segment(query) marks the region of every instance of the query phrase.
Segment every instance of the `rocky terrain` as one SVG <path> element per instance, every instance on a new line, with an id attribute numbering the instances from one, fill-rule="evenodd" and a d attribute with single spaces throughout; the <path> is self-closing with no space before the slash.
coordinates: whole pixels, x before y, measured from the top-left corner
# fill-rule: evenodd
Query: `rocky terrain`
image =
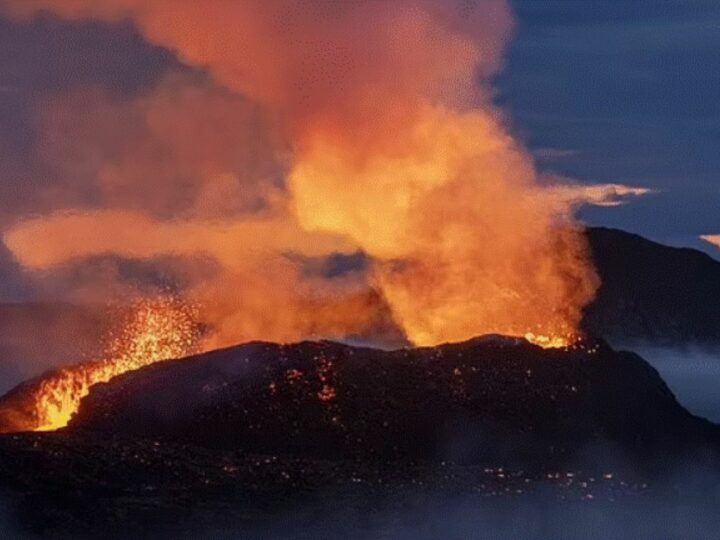
<path id="1" fill-rule="evenodd" d="M 103 433 L 138 438 L 158 438 L 215 448 L 230 448 L 253 452 L 277 452 L 322 459 L 398 459 L 447 460 L 475 464 L 530 460 L 563 464 L 579 456 L 589 445 L 612 443 L 647 460 L 652 453 L 679 454 L 705 443 L 719 440 L 716 426 L 694 417 L 682 408 L 654 369 L 634 353 L 616 352 L 602 342 L 588 342 L 573 350 L 542 349 L 521 339 L 490 336 L 458 344 L 389 351 L 356 347 L 330 342 L 305 342 L 289 345 L 258 342 L 147 367 L 95 387 L 69 425 L 69 431 Z"/>
<path id="2" fill-rule="evenodd" d="M 519 504 L 556 504 L 571 515 L 577 505 L 611 513 L 636 501 L 672 501 L 681 496 L 675 479 L 689 464 L 704 471 L 703 478 L 712 479 L 718 470 L 719 427 L 688 414 L 677 402 L 655 370 L 635 354 L 615 351 L 600 341 L 587 342 L 573 350 L 545 350 L 518 339 L 489 336 L 458 344 L 390 351 L 354 347 L 332 342 L 307 342 L 285 345 L 258 342 L 149 366 L 94 387 L 67 429 L 50 433 L 0 436 L 0 483 L 14 532 L 24 535 L 196 537 L 197 533 L 235 536 L 240 529 L 249 538 L 334 538 L 341 532 L 351 538 L 391 538 L 439 505 L 469 505 L 474 515 L 511 515 Z"/>
<path id="3" fill-rule="evenodd" d="M 609 468 L 602 471 L 577 469 L 485 467 L 442 462 L 322 460 L 292 457 L 282 453 L 255 454 L 142 439 L 136 440 L 65 433 L 7 435 L 0 437 L 0 506 L 4 538 L 239 538 L 248 539 L 287 538 L 300 539 L 441 538 L 474 538 L 448 528 L 452 514 L 462 504 L 462 513 L 491 513 L 512 522 L 509 516 L 526 502 L 548 510 L 560 506 L 571 514 L 587 508 L 612 513 L 628 504 L 648 500 L 679 500 L 680 494 L 639 475 Z"/>

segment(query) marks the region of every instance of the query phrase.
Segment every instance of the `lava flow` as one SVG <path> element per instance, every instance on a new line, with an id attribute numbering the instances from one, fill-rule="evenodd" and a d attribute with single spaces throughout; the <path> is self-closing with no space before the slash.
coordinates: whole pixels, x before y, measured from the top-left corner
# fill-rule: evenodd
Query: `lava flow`
<path id="1" fill-rule="evenodd" d="M 28 387 L 18 395 L 20 404 L 11 400 L 1 411 L 5 425 L 1 426 L 3 431 L 43 431 L 54 430 L 66 426 L 79 407 L 81 399 L 87 395 L 93 385 L 107 381 L 123 373 L 165 360 L 182 357 L 196 351 L 201 329 L 196 320 L 196 308 L 174 297 L 161 297 L 139 301 L 132 309 L 120 330 L 109 334 L 104 358 L 63 368 L 28 383 Z"/>
<path id="2" fill-rule="evenodd" d="M 569 347 L 574 343 L 580 339 L 571 335 L 566 336 L 558 335 L 539 335 L 528 331 L 524 336 L 527 341 L 542 348 L 565 348 Z"/>

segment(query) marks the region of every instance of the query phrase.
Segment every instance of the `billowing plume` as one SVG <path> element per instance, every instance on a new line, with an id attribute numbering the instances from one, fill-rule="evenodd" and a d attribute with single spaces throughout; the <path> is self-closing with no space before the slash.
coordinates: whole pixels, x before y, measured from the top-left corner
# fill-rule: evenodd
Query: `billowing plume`
<path id="1" fill-rule="evenodd" d="M 567 335 L 577 328 L 583 306 L 592 299 L 598 281 L 587 259 L 584 238 L 570 217 L 576 200 L 543 186 L 529 154 L 511 135 L 491 101 L 490 79 L 498 70 L 513 18 L 505 1 L 400 0 L 391 2 L 306 0 L 177 2 L 168 0 L 9 0 L 2 5 L 14 16 L 31 16 L 45 9 L 68 19 L 132 20 L 148 41 L 174 51 L 183 62 L 208 74 L 214 82 L 188 77 L 163 82 L 152 94 L 127 104 L 108 97 L 71 96 L 51 104 L 44 120 L 74 140 L 83 141 L 78 149 L 56 144 L 45 158 L 89 178 L 72 201 L 58 193 L 58 212 L 19 223 L 5 234 L 5 242 L 24 266 L 41 272 L 103 254 L 151 260 L 168 255 L 211 257 L 219 267 L 187 287 L 185 293 L 202 306 L 207 323 L 215 330 L 213 346 L 252 338 L 296 339 L 304 336 L 366 334 L 392 318 L 411 342 L 422 345 L 463 339 L 484 333 Z M 308 261 L 363 253 L 368 266 L 336 276 L 312 268 Z M 83 123 L 88 118 L 118 120 Z"/>

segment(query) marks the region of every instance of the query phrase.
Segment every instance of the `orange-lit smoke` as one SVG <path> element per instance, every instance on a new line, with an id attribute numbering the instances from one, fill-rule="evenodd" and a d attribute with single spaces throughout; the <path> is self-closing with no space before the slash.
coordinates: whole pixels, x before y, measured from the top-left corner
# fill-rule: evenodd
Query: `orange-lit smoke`
<path id="1" fill-rule="evenodd" d="M 40 271 L 90 256 L 108 253 L 147 260 L 164 254 L 207 255 L 219 262 L 222 270 L 186 292 L 204 307 L 218 345 L 251 338 L 296 339 L 310 334 L 337 335 L 363 332 L 375 325 L 384 306 L 411 342 L 421 345 L 460 340 L 484 333 L 566 336 L 576 331 L 582 309 L 593 297 L 598 281 L 587 259 L 584 238 L 571 219 L 574 198 L 542 186 L 529 153 L 514 140 L 492 102 L 489 80 L 499 67 L 512 20 L 505 1 L 451 2 L 444 0 L 330 2 L 326 0 L 282 0 L 181 2 L 166 0 L 11 0 L 5 4 L 16 16 L 31 15 L 45 8 L 70 19 L 132 20 L 148 41 L 172 50 L 185 64 L 208 71 L 223 92 L 203 90 L 193 96 L 216 112 L 227 102 L 230 123 L 203 135 L 184 108 L 165 107 L 167 86 L 130 109 L 160 126 L 152 134 L 178 155 L 192 180 L 185 200 L 177 195 L 184 186 L 150 159 L 139 161 L 115 156 L 97 177 L 102 206 L 85 212 L 56 213 L 22 222 L 5 234 L 5 242 L 23 265 Z M 308 258 L 361 251 L 372 261 L 368 272 L 334 280 L 304 274 L 289 255 Z M 233 153 L 256 139 L 271 133 L 259 154 L 274 161 L 283 181 L 272 180 L 272 167 L 253 167 L 251 176 L 224 171 Z M 157 173 L 162 189 L 137 198 L 131 186 L 152 185 Z M 143 144 L 125 141 L 125 133 L 116 137 L 143 157 Z M 193 151 L 193 138 L 206 151 Z M 127 187 L 128 177 L 143 179 Z M 240 95 L 251 105 L 236 105 Z M 232 113 L 247 106 L 253 113 Z"/>

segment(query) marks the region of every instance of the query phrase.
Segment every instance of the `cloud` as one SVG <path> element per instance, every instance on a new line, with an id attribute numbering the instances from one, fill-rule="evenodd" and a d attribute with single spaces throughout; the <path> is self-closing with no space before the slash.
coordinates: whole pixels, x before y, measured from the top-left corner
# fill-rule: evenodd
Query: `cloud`
<path id="1" fill-rule="evenodd" d="M 709 235 L 701 235 L 700 238 L 701 239 L 719 248 L 720 248 L 720 234 L 711 234 Z"/>
<path id="2" fill-rule="evenodd" d="M 605 207 L 613 207 L 626 204 L 635 198 L 645 196 L 656 192 L 653 189 L 644 187 L 631 186 L 620 184 L 610 183 L 608 184 L 594 184 L 590 185 L 570 184 L 557 184 L 550 187 L 549 191 L 552 196 L 566 203 L 574 206 L 587 205 Z"/>

